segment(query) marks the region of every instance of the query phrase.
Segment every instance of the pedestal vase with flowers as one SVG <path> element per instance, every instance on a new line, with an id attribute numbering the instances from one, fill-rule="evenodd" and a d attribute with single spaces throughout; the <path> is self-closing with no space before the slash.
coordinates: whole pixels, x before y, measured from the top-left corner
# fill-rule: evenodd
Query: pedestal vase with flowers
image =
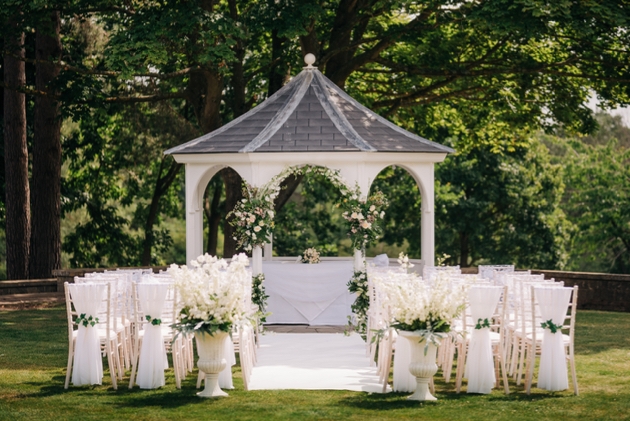
<path id="1" fill-rule="evenodd" d="M 409 365 L 409 370 L 416 378 L 417 383 L 416 392 L 407 399 L 423 401 L 436 399 L 430 392 L 428 387 L 430 380 L 437 371 L 436 354 L 440 341 L 450 336 L 452 323 L 461 313 L 465 307 L 466 290 L 464 286 L 453 284 L 446 275 L 439 275 L 434 284 L 429 287 L 415 274 L 399 275 L 395 282 L 379 282 L 378 289 L 383 292 L 383 305 L 388 307 L 392 319 L 390 326 L 396 329 L 400 335 L 410 342 L 411 348 L 411 357 Z"/>
<path id="2" fill-rule="evenodd" d="M 228 395 L 218 386 L 218 375 L 226 366 L 224 351 L 224 345 L 234 325 L 248 322 L 247 317 L 252 311 L 248 298 L 251 293 L 251 278 L 246 268 L 250 262 L 245 254 L 235 255 L 229 264 L 224 260 L 206 254 L 190 262 L 192 267 L 172 265 L 167 271 L 175 280 L 175 287 L 182 304 L 182 309 L 176 322 L 171 326 L 181 334 L 195 334 L 199 356 L 198 368 L 206 374 L 205 389 L 197 396 L 214 398 Z"/>

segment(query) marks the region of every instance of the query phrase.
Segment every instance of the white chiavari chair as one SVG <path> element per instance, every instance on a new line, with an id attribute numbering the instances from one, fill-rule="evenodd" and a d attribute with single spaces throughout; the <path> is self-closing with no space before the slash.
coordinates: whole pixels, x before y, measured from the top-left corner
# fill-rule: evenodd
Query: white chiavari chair
<path id="1" fill-rule="evenodd" d="M 553 330 L 546 328 L 533 329 L 526 341 L 526 352 L 527 362 L 525 378 L 525 389 L 527 394 L 531 393 L 533 375 L 536 357 L 540 356 L 538 380 L 538 387 L 544 389 L 552 391 L 566 390 L 568 386 L 567 362 L 570 368 L 574 393 L 579 396 L 574 354 L 574 338 L 578 296 L 578 286 L 570 287 L 564 287 L 557 283 L 551 286 L 545 284 L 531 285 L 531 310 L 532 324 L 539 326 L 544 322 L 554 324 Z"/>
<path id="2" fill-rule="evenodd" d="M 502 273 L 513 273 L 515 269 L 514 265 L 478 265 L 478 273 L 479 277 L 493 281 L 494 281 L 497 274 Z"/>
<path id="3" fill-rule="evenodd" d="M 111 310 L 111 284 L 101 282 L 70 284 L 64 282 L 64 289 L 68 322 L 69 344 L 69 352 L 66 379 L 64 387 L 68 388 L 71 375 L 73 384 L 101 384 L 103 372 L 101 355 L 106 355 L 113 389 L 117 390 L 117 373 L 122 379 L 122 367 L 119 357 L 119 351 L 118 336 L 111 326 L 112 317 Z M 94 326 L 86 327 L 86 339 L 79 333 L 80 327 L 75 330 L 77 318 L 82 314 L 88 315 L 90 309 L 94 309 L 94 314 L 89 314 L 99 320 Z M 95 348 L 83 342 L 91 338 L 96 341 Z M 77 356 L 77 340 L 82 348 Z"/>

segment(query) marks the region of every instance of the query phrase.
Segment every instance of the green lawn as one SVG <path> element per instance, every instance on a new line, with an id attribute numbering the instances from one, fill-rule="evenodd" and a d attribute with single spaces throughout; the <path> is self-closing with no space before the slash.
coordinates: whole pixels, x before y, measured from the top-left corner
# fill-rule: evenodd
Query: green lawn
<path id="1" fill-rule="evenodd" d="M 630 314 L 587 311 L 578 312 L 576 343 L 578 377 L 581 395 L 575 397 L 571 391 L 552 393 L 534 388 L 530 396 L 524 394 L 522 386 L 510 385 L 512 393 L 507 397 L 498 390 L 489 395 L 455 394 L 453 382 L 446 384 L 436 375 L 437 403 L 408 402 L 405 394 L 392 393 L 383 395 L 341 391 L 243 391 L 239 367 L 234 367 L 235 388 L 227 399 L 207 400 L 195 397 L 196 373 L 187 377 L 181 390 L 175 389 L 172 371 L 167 372 L 167 386 L 156 391 L 128 390 L 126 378 L 115 392 L 110 386 L 107 369 L 103 386 L 63 388 L 67 355 L 67 330 L 64 308 L 39 310 L 0 312 L 0 420 L 104 419 L 165 420 L 179 419 L 238 420 L 295 420 L 378 419 L 482 420 L 497 419 L 521 420 L 570 419 L 593 420 L 613 420 L 630 419 Z"/>

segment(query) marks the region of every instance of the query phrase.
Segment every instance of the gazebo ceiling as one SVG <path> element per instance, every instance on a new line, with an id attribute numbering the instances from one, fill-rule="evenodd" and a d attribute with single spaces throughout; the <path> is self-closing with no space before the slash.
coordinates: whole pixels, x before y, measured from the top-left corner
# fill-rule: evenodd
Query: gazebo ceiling
<path id="1" fill-rule="evenodd" d="M 426 153 L 453 153 L 453 149 L 430 141 L 400 128 L 362 105 L 348 95 L 314 67 L 309 65 L 281 89 L 255 108 L 217 130 L 166 151 L 165 154 L 197 154 L 271 152 L 403 152 Z"/>

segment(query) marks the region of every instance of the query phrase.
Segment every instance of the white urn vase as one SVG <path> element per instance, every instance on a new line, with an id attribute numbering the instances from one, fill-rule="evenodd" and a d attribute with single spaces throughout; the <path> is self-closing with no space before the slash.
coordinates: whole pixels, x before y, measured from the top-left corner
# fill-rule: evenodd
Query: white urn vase
<path id="1" fill-rule="evenodd" d="M 437 348 L 433 343 L 429 342 L 427 347 L 427 342 L 419 333 L 408 331 L 398 331 L 399 335 L 404 337 L 410 342 L 411 350 L 411 361 L 409 365 L 409 370 L 412 375 L 416 377 L 417 384 L 415 392 L 407 399 L 422 401 L 434 401 L 438 399 L 430 393 L 429 386 L 430 381 L 438 369 L 436 362 Z"/>
<path id="2" fill-rule="evenodd" d="M 207 333 L 196 332 L 195 335 L 199 358 L 197 364 L 199 370 L 205 373 L 205 387 L 203 391 L 196 394 L 201 397 L 214 398 L 227 396 L 229 395 L 221 390 L 218 383 L 220 373 L 227 365 L 224 353 L 225 343 L 229 335 L 227 332 L 218 331 L 211 335 Z"/>

